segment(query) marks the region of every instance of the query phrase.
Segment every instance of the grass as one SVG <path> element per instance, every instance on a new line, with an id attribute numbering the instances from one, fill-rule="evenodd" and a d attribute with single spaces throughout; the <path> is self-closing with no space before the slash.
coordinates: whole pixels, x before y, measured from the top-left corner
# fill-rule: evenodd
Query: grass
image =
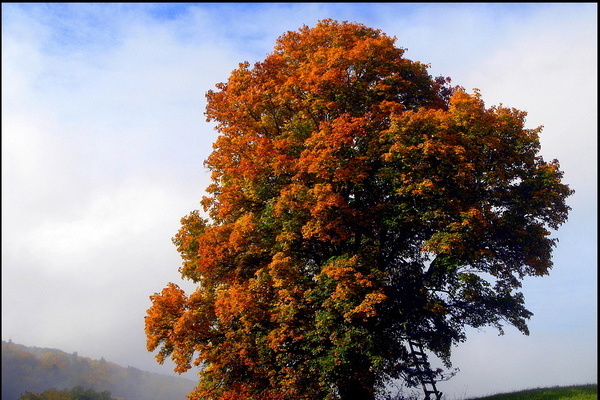
<path id="1" fill-rule="evenodd" d="M 587 385 L 560 387 L 542 388 L 526 390 L 512 393 L 499 394 L 478 398 L 474 398 L 469 400 L 597 400 L 597 384 L 591 384 Z"/>

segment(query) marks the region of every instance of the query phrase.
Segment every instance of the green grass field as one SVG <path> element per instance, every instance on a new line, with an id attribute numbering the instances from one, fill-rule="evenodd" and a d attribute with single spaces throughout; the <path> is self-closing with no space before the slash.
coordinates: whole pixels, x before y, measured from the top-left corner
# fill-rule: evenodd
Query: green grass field
<path id="1" fill-rule="evenodd" d="M 500 394 L 478 398 L 474 398 L 469 400 L 597 400 L 597 384 L 592 384 L 588 385 L 584 385 L 563 387 L 557 387 L 533 389 L 511 393 Z"/>

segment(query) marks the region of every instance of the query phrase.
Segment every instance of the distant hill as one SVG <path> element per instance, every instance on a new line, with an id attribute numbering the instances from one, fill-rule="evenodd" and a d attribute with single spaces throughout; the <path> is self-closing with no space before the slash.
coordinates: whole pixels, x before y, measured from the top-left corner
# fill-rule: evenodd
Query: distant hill
<path id="1" fill-rule="evenodd" d="M 103 359 L 97 360 L 78 356 L 77 353 L 69 354 L 57 349 L 30 347 L 10 342 L 2 342 L 2 383 L 1 396 L 2 400 L 17 400 L 21 394 L 26 391 L 37 393 L 53 388 L 61 390 L 70 389 L 76 386 L 93 389 L 97 391 L 109 391 L 113 397 L 129 400 L 185 400 L 187 394 L 191 392 L 196 383 L 188 379 L 143 371 L 132 367 L 123 367 Z"/>
<path id="2" fill-rule="evenodd" d="M 554 387 L 531 389 L 509 393 L 499 394 L 473 399 L 470 400 L 556 400 L 597 400 L 597 384 L 588 384 L 586 385 L 579 385 L 560 387 L 558 386 Z"/>

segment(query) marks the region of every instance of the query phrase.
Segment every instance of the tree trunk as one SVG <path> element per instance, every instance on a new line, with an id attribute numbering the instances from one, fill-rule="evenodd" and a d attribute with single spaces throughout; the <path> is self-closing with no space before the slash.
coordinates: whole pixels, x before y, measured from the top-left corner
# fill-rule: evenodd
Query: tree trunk
<path id="1" fill-rule="evenodd" d="M 361 377 L 362 379 L 349 378 L 348 381 L 343 383 L 338 386 L 339 390 L 340 400 L 375 400 L 375 395 L 373 385 L 365 385 L 365 381 L 369 381 L 372 379 Z"/>

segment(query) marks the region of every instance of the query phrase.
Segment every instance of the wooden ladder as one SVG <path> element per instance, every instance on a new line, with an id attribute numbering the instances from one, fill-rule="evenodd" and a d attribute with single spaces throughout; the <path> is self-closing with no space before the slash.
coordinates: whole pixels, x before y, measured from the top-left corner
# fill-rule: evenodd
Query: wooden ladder
<path id="1" fill-rule="evenodd" d="M 438 391 L 436 387 L 436 382 L 434 379 L 434 375 L 422 345 L 419 341 L 409 339 L 408 342 L 415 366 L 418 372 L 418 377 L 425 394 L 425 400 L 441 400 L 442 392 Z"/>

